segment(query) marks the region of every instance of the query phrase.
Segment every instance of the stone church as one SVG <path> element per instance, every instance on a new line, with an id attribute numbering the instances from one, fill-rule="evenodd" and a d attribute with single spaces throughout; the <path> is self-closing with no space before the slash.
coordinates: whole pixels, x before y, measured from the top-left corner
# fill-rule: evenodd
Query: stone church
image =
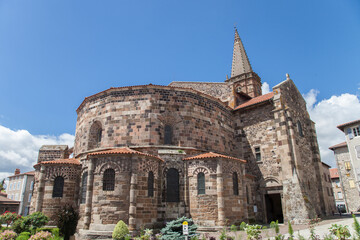
<path id="1" fill-rule="evenodd" d="M 34 167 L 36 171 L 35 189 L 31 205 L 31 211 L 41 211 L 53 219 L 57 209 L 66 203 L 78 206 L 81 216 L 78 227 L 80 234 L 88 231 L 111 230 L 119 220 L 124 220 L 132 231 L 143 227 L 153 227 L 181 216 L 191 217 L 199 226 L 214 227 L 244 221 L 269 222 L 273 220 L 301 223 L 311 218 L 331 214 L 324 203 L 327 197 L 324 191 L 320 157 L 314 123 L 309 117 L 304 99 L 288 75 L 286 80 L 273 87 L 272 92 L 263 95 L 261 79 L 253 70 L 237 30 L 235 30 L 231 77 L 222 82 L 172 82 L 168 86 L 146 85 L 111 88 L 85 98 L 77 109 L 76 134 L 74 148 L 61 145 L 42 147 L 39 152 L 38 162 Z"/>

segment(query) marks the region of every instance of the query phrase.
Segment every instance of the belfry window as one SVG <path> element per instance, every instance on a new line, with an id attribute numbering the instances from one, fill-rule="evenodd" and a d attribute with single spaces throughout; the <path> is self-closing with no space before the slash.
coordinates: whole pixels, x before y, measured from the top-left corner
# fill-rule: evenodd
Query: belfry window
<path id="1" fill-rule="evenodd" d="M 148 197 L 153 197 L 154 195 L 154 175 L 152 171 L 151 170 L 148 174 Z"/>
<path id="2" fill-rule="evenodd" d="M 88 174 L 86 171 L 83 175 L 82 180 L 81 190 L 81 194 L 80 196 L 81 198 L 80 203 L 84 203 L 86 202 L 86 198 L 87 182 Z"/>
<path id="3" fill-rule="evenodd" d="M 232 175 L 233 181 L 233 194 L 235 195 L 239 195 L 238 184 L 238 176 L 236 172 L 233 172 L 233 177 Z"/>
<path id="4" fill-rule="evenodd" d="M 197 178 L 198 195 L 203 194 L 205 194 L 205 176 L 203 172 L 199 172 L 201 173 L 198 173 Z"/>
<path id="5" fill-rule="evenodd" d="M 172 140 L 173 130 L 171 125 L 165 125 L 164 130 L 164 144 L 166 145 L 170 145 L 172 144 Z"/>
<path id="6" fill-rule="evenodd" d="M 96 140 L 98 147 L 100 142 L 101 142 L 102 134 L 102 129 L 99 129 L 97 133 Z"/>
<path id="7" fill-rule="evenodd" d="M 60 176 L 59 176 L 55 178 L 54 183 L 52 196 L 53 198 L 58 197 L 63 197 L 64 180 L 64 178 Z"/>
<path id="8" fill-rule="evenodd" d="M 178 170 L 174 169 L 175 168 L 171 168 L 167 171 L 166 180 L 166 201 L 169 202 L 178 202 L 180 201 L 179 190 L 179 174 Z"/>
<path id="9" fill-rule="evenodd" d="M 112 191 L 114 190 L 115 180 L 115 173 L 114 169 L 108 168 L 110 169 L 106 169 L 103 176 L 103 190 L 106 191 Z"/>

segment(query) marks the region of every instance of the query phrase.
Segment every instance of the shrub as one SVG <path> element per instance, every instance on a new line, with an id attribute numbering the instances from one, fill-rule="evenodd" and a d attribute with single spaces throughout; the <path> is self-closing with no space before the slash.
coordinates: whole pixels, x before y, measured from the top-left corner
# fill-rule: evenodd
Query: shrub
<path id="1" fill-rule="evenodd" d="M 10 230 L 5 230 L 4 232 L 0 233 L 0 240 L 15 240 L 17 236 L 17 235 L 14 231 Z"/>
<path id="2" fill-rule="evenodd" d="M 231 225 L 230 229 L 232 232 L 236 232 L 238 230 L 236 225 Z"/>
<path id="3" fill-rule="evenodd" d="M 329 229 L 332 234 L 336 236 L 339 240 L 344 240 L 349 237 L 351 236 L 350 232 L 348 228 L 348 226 L 344 225 L 332 224 L 332 225 Z"/>
<path id="4" fill-rule="evenodd" d="M 241 222 L 239 229 L 242 231 L 245 230 L 245 229 L 247 225 L 245 222 Z"/>
<path id="5" fill-rule="evenodd" d="M 43 231 L 41 231 L 33 235 L 28 239 L 30 240 L 49 240 L 53 237 L 51 233 L 49 232 Z"/>
<path id="6" fill-rule="evenodd" d="M 11 227 L 12 230 L 19 234 L 23 232 L 30 232 L 30 226 L 28 226 L 23 223 L 24 219 L 22 216 L 21 218 L 20 218 L 15 221 L 14 222 Z"/>
<path id="7" fill-rule="evenodd" d="M 185 217 L 181 217 L 166 224 L 166 225 L 161 231 L 162 236 L 161 239 L 163 240 L 178 239 L 182 240 L 184 239 L 184 235 L 182 233 L 182 224 L 184 221 L 188 221 L 189 238 L 196 234 L 197 227 L 193 222 L 193 220 Z"/>
<path id="8" fill-rule="evenodd" d="M 127 226 L 121 219 L 116 225 L 113 232 L 112 237 L 113 239 L 118 240 L 125 240 L 125 238 L 129 233 L 129 231 Z"/>
<path id="9" fill-rule="evenodd" d="M 8 211 L 4 212 L 4 213 L 0 215 L 0 224 L 6 224 L 8 226 L 10 225 L 19 218 L 21 217 L 21 216 L 14 212 L 11 212 Z"/>
<path id="10" fill-rule="evenodd" d="M 48 217 L 41 212 L 35 212 L 23 218 L 26 219 L 26 222 L 29 222 L 31 226 L 32 229 L 40 228 L 44 226 L 48 223 L 49 220 Z"/>
<path id="11" fill-rule="evenodd" d="M 356 218 L 356 217 L 353 213 L 352 216 L 354 220 L 353 227 L 354 225 L 355 234 L 357 235 L 357 239 L 360 239 L 360 225 Z"/>
<path id="12" fill-rule="evenodd" d="M 28 240 L 30 238 L 31 234 L 30 232 L 23 232 L 21 233 L 20 233 L 18 237 L 17 236 L 16 240 Z"/>
<path id="13" fill-rule="evenodd" d="M 59 229 L 61 235 L 64 236 L 64 240 L 69 240 L 71 235 L 75 234 L 79 218 L 79 214 L 78 212 L 73 206 L 69 205 L 64 205 L 57 213 L 57 226 Z"/>
<path id="14" fill-rule="evenodd" d="M 247 225 L 245 229 L 247 235 L 247 239 L 250 240 L 256 240 L 261 238 L 261 232 L 262 226 L 258 225 L 254 224 L 256 225 Z"/>
<path id="15" fill-rule="evenodd" d="M 289 236 L 288 240 L 293 240 L 294 238 L 294 232 L 290 221 L 288 221 L 288 232 L 290 236 Z"/>

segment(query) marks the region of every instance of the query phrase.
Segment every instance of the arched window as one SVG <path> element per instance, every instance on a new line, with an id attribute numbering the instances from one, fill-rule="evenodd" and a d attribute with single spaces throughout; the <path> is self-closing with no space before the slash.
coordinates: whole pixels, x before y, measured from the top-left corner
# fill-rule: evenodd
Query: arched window
<path id="1" fill-rule="evenodd" d="M 93 148 L 98 148 L 101 146 L 102 134 L 102 126 L 100 122 L 96 121 L 91 126 L 89 131 L 89 135 L 88 150 L 95 149 Z"/>
<path id="2" fill-rule="evenodd" d="M 106 169 L 103 176 L 103 190 L 106 191 L 112 191 L 114 190 L 115 180 L 115 173 L 114 169 L 108 168 L 110 169 Z"/>
<path id="3" fill-rule="evenodd" d="M 203 172 L 199 172 L 201 173 L 198 173 L 197 178 L 198 195 L 203 194 L 205 194 L 205 176 Z"/>
<path id="4" fill-rule="evenodd" d="M 63 195 L 64 182 L 64 178 L 60 176 L 56 177 L 54 181 L 53 192 L 52 196 L 53 198 L 58 197 L 62 197 Z"/>
<path id="5" fill-rule="evenodd" d="M 148 197 L 153 197 L 154 195 L 154 175 L 152 171 L 151 170 L 148 174 Z"/>
<path id="6" fill-rule="evenodd" d="M 167 185 L 166 188 L 166 201 L 169 202 L 178 202 L 180 201 L 179 194 L 179 174 L 177 169 L 172 168 L 167 171 L 166 180 Z"/>
<path id="7" fill-rule="evenodd" d="M 86 198 L 87 182 L 88 174 L 86 171 L 83 175 L 82 180 L 81 190 L 81 194 L 80 196 L 81 198 L 80 203 L 84 203 L 86 202 Z"/>
<path id="8" fill-rule="evenodd" d="M 238 177 L 236 172 L 233 172 L 233 177 L 232 175 L 233 181 L 233 194 L 235 195 L 239 195 L 238 184 Z"/>
<path id="9" fill-rule="evenodd" d="M 167 145 L 171 145 L 172 143 L 172 126 L 168 125 L 165 125 L 164 130 L 164 144 Z"/>
<path id="10" fill-rule="evenodd" d="M 300 136 L 303 137 L 304 136 L 303 133 L 302 126 L 300 121 L 297 121 L 297 125 L 298 131 Z"/>

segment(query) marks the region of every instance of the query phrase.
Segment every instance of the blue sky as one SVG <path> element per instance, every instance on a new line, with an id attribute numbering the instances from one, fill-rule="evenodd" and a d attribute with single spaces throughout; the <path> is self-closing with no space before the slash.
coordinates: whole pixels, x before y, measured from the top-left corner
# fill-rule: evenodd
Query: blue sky
<path id="1" fill-rule="evenodd" d="M 57 137 L 64 133 L 75 134 L 76 109 L 85 97 L 111 87 L 152 83 L 166 86 L 172 81 L 203 81 L 218 82 L 226 80 L 226 73 L 230 75 L 234 32 L 234 24 L 236 24 L 254 71 L 271 87 L 285 79 L 285 73 L 289 73 L 302 94 L 310 94 L 311 89 L 315 98 L 313 108 L 322 101 L 347 93 L 358 98 L 360 79 L 360 2 L 356 0 L 314 0 L 290 1 L 286 0 L 208 1 L 156 1 L 152 0 L 142 1 L 57 0 L 11 1 L 0 0 L 0 125 L 13 131 L 26 130 L 32 135 L 52 136 Z M 359 118 L 359 113 L 348 117 Z"/>

